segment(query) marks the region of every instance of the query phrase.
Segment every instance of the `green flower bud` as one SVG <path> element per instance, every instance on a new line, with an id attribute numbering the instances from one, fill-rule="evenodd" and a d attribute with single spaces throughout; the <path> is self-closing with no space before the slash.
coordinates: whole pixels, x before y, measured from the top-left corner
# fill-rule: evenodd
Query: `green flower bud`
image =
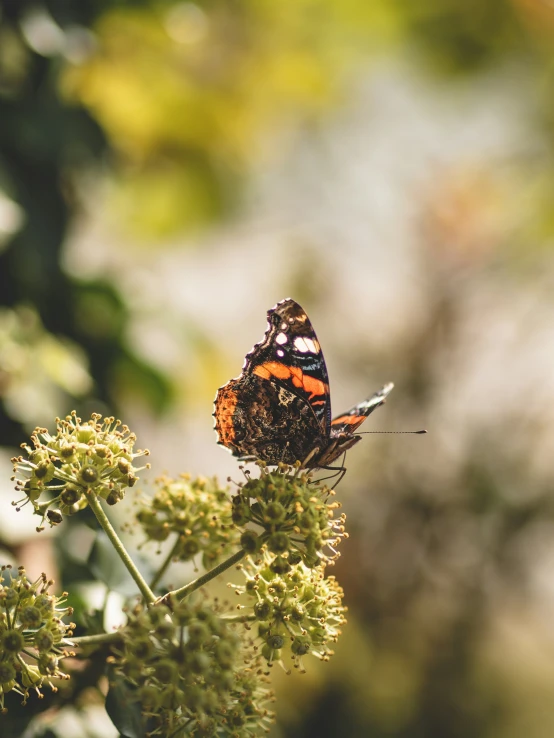
<path id="1" fill-rule="evenodd" d="M 281 659 L 281 650 L 272 648 L 270 645 L 266 644 L 262 647 L 261 651 L 263 658 L 270 663 L 275 660 L 278 661 Z"/>
<path id="2" fill-rule="evenodd" d="M 270 535 L 267 542 L 268 548 L 272 553 L 281 554 L 287 551 L 289 547 L 289 537 L 286 533 L 282 532 L 276 532 Z"/>
<path id="3" fill-rule="evenodd" d="M 250 530 L 246 530 L 241 536 L 240 540 L 240 544 L 243 549 L 248 553 L 254 553 L 259 550 L 261 542 L 260 537 L 254 531 Z"/>
<path id="4" fill-rule="evenodd" d="M 264 512 L 264 518 L 267 522 L 275 524 L 285 521 L 287 515 L 287 511 L 286 507 L 282 504 L 278 502 L 271 502 L 266 505 Z"/>
<path id="5" fill-rule="evenodd" d="M 189 662 L 189 666 L 191 671 L 196 674 L 204 674 L 208 672 L 212 664 L 212 660 L 208 653 L 201 651 L 193 651 Z"/>
<path id="6" fill-rule="evenodd" d="M 138 691 L 139 699 L 143 708 L 148 711 L 155 711 L 160 702 L 160 693 L 158 688 L 153 685 L 144 685 Z"/>
<path id="7" fill-rule="evenodd" d="M 69 506 L 73 506 L 77 502 L 78 502 L 82 495 L 82 490 L 75 486 L 71 485 L 67 485 L 60 495 L 60 499 L 63 504 Z"/>
<path id="8" fill-rule="evenodd" d="M 16 671 L 11 661 L 0 661 L 0 685 L 4 685 L 15 680 L 16 676 Z"/>
<path id="9" fill-rule="evenodd" d="M 75 455 L 75 444 L 60 444 L 58 453 L 63 460 L 68 460 Z"/>
<path id="10" fill-rule="evenodd" d="M 200 544 L 197 539 L 193 538 L 189 538 L 184 541 L 181 549 L 183 556 L 186 560 L 191 558 L 197 554 L 200 549 Z"/>
<path id="11" fill-rule="evenodd" d="M 173 662 L 167 659 L 163 659 L 154 665 L 154 676 L 161 682 L 165 684 L 171 684 L 175 678 L 177 673 L 177 667 Z"/>
<path id="12" fill-rule="evenodd" d="M 281 575 L 286 573 L 290 571 L 291 567 L 287 560 L 283 556 L 278 556 L 270 563 L 270 570 L 275 573 Z"/>
<path id="13" fill-rule="evenodd" d="M 46 676 L 54 676 L 58 669 L 58 659 L 51 654 L 44 653 L 40 655 L 38 662 L 38 668 L 41 675 Z"/>
<path id="14" fill-rule="evenodd" d="M 206 642 L 211 636 L 211 630 L 207 624 L 198 620 L 196 620 L 191 622 L 188 628 L 188 632 L 190 641 L 195 644 L 201 644 Z"/>
<path id="15" fill-rule="evenodd" d="M 256 602 L 253 608 L 254 616 L 259 620 L 267 620 L 271 618 L 273 613 L 273 605 L 267 600 L 261 600 L 263 601 Z"/>
<path id="16" fill-rule="evenodd" d="M 274 650 L 282 648 L 285 642 L 284 637 L 280 634 L 275 633 L 266 635 L 266 643 L 270 648 Z"/>
<path id="17" fill-rule="evenodd" d="M 134 640 L 127 644 L 128 653 L 136 658 L 140 661 L 145 661 L 150 658 L 154 650 L 152 642 L 147 638 L 142 638 L 140 639 Z"/>
<path id="18" fill-rule="evenodd" d="M 36 648 L 40 651 L 49 651 L 54 645 L 54 638 L 50 632 L 44 627 L 37 631 L 34 637 L 34 644 Z"/>
<path id="19" fill-rule="evenodd" d="M 310 637 L 307 635 L 300 635 L 295 637 L 292 641 L 291 645 L 291 649 L 292 653 L 296 655 L 301 656 L 305 655 L 309 653 L 312 645 Z"/>
<path id="20" fill-rule="evenodd" d="M 12 629 L 4 631 L 0 637 L 0 655 L 2 650 L 9 654 L 13 653 L 17 653 L 23 649 L 25 645 L 25 641 L 22 634 L 19 631 Z"/>
<path id="21" fill-rule="evenodd" d="M 34 471 L 34 476 L 39 480 L 43 482 L 47 482 L 51 480 L 54 476 L 55 468 L 53 464 L 45 461 L 39 463 Z"/>
<path id="22" fill-rule="evenodd" d="M 43 676 L 41 674 L 38 668 L 30 665 L 26 665 L 22 672 L 21 676 L 21 680 L 24 687 L 32 687 L 42 683 Z"/>
<path id="23" fill-rule="evenodd" d="M 99 477 L 99 473 L 97 469 L 92 465 L 86 465 L 81 470 L 80 477 L 80 481 L 86 486 L 93 485 L 98 481 Z"/>

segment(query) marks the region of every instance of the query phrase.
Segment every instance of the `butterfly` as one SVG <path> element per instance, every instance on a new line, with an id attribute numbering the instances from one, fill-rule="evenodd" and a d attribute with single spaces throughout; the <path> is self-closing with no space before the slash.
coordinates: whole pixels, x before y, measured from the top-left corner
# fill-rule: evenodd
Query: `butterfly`
<path id="1" fill-rule="evenodd" d="M 242 372 L 239 377 L 232 379 L 218 390 L 215 401 L 215 428 L 218 435 L 218 443 L 230 450 L 233 455 L 242 459 L 259 459 L 272 466 L 281 462 L 292 464 L 299 459 L 304 468 L 329 468 L 332 463 L 362 438 L 356 431 L 370 413 L 383 404 L 394 385 L 390 383 L 346 412 L 332 419 L 328 375 L 325 362 L 317 336 L 306 313 L 298 303 L 288 297 L 267 311 L 268 327 L 263 338 L 246 356 Z"/>

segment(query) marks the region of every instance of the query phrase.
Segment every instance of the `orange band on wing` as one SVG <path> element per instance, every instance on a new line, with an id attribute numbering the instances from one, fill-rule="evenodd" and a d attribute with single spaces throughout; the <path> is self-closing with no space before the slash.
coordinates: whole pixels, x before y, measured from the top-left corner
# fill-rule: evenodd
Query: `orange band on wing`
<path id="1" fill-rule="evenodd" d="M 220 438 L 220 442 L 224 445 L 228 447 L 233 444 L 235 437 L 235 432 L 233 422 L 233 418 L 237 404 L 237 397 L 236 392 L 227 385 L 219 389 L 216 400 L 216 410 L 215 414 L 216 420 L 216 430 Z"/>
<path id="2" fill-rule="evenodd" d="M 353 425 L 357 424 L 364 421 L 367 416 L 353 415 L 345 415 L 332 419 L 332 425 L 344 424 Z"/>
<path id="3" fill-rule="evenodd" d="M 257 366 L 253 368 L 253 373 L 265 379 L 270 379 L 273 377 L 280 379 L 287 379 L 291 377 L 291 369 L 283 364 L 276 362 L 268 362 Z"/>
<path id="4" fill-rule="evenodd" d="M 331 427 L 336 427 L 342 425 L 349 426 L 349 432 L 354 432 L 358 426 L 362 424 L 365 421 L 366 417 L 365 415 L 354 415 L 346 415 L 337 417 L 333 419 L 331 423 Z"/>
<path id="5" fill-rule="evenodd" d="M 290 367 L 278 362 L 267 362 L 257 366 L 253 369 L 253 373 L 265 379 L 270 379 L 273 377 L 279 379 L 291 379 L 293 386 L 303 389 L 309 396 L 309 400 L 318 396 L 326 396 L 328 393 L 328 385 L 319 379 L 303 373 L 299 367 Z"/>

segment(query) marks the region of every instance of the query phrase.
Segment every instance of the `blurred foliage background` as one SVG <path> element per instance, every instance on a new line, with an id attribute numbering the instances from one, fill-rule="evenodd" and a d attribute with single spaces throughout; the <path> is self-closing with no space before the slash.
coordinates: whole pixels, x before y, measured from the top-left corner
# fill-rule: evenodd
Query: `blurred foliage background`
<path id="1" fill-rule="evenodd" d="M 289 294 L 308 310 L 325 350 L 337 413 L 390 379 L 397 385 L 387 406 L 371 419 L 373 429 L 429 428 L 428 437 L 370 436 L 348 455 L 349 472 L 339 488 L 352 534 L 336 570 L 350 609 L 349 621 L 331 664 L 311 664 L 306 676 L 275 673 L 278 722 L 272 735 L 367 738 L 550 738 L 554 729 L 554 516 L 552 449 L 554 445 L 554 5 L 548 0 L 207 0 L 203 2 L 96 0 L 35 2 L 3 0 L 0 4 L 0 448 L 0 494 L 6 507 L 12 498 L 9 457 L 32 429 L 70 411 L 116 413 L 138 433 L 140 445 L 151 447 L 155 470 L 239 476 L 236 462 L 215 445 L 210 405 L 217 387 L 238 374 L 245 353 L 263 335 L 266 309 Z M 86 529 L 81 522 L 37 541 L 29 513 L 7 510 L 0 518 L 1 559 L 55 576 L 61 588 L 70 590 L 80 618 L 95 605 Z M 112 736 L 96 697 L 82 684 L 71 709 L 53 711 L 32 735 Z"/>

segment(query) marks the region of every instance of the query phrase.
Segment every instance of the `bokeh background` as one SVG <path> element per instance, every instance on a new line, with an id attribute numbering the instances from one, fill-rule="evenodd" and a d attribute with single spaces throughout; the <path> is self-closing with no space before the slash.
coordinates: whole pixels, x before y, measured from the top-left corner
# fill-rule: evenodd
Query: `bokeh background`
<path id="1" fill-rule="evenodd" d="M 351 532 L 335 570 L 344 588 L 350 619 L 330 664 L 309 663 L 307 675 L 273 672 L 278 698 L 274 738 L 552 738 L 554 724 L 554 3 L 548 0 L 224 0 L 190 2 L 102 0 L 1 1 L 0 9 L 0 557 L 37 574 L 44 569 L 72 594 L 78 613 L 92 607 L 100 594 L 87 561 L 91 538 L 83 521 L 36 537 L 31 511 L 13 511 L 10 456 L 36 425 L 46 425 L 71 410 L 119 415 L 138 435 L 139 446 L 151 449 L 154 471 L 240 477 L 236 461 L 215 443 L 211 414 L 215 390 L 241 369 L 244 355 L 264 333 L 266 309 L 290 295 L 307 309 L 324 348 L 337 413 L 391 380 L 396 386 L 387 404 L 367 422 L 368 429 L 405 430 L 428 427 L 428 436 L 368 436 L 347 455 L 348 474 L 338 488 Z M 93 692 L 82 689 L 76 707 L 49 714 L 46 726 L 23 727 L 12 735 L 70 735 L 74 738 L 115 735 Z M 130 516 L 131 507 L 120 507 L 119 522 Z"/>

